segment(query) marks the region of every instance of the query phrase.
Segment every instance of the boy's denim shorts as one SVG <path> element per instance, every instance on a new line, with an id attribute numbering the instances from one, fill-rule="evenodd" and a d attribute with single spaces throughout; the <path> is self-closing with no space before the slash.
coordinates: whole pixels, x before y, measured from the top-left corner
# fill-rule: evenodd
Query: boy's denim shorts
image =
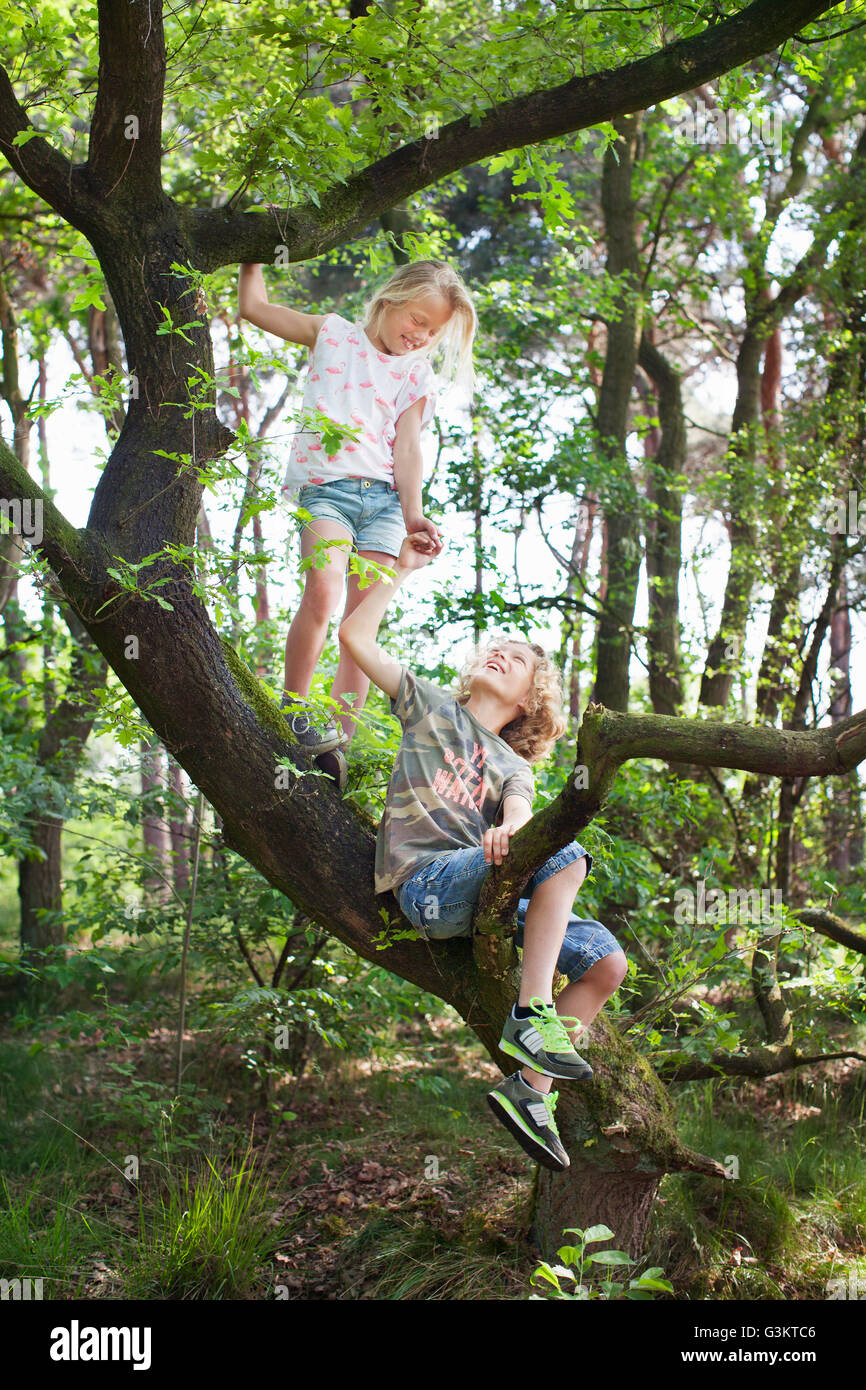
<path id="1" fill-rule="evenodd" d="M 485 879 L 493 866 L 485 861 L 483 847 L 453 850 L 430 862 L 394 890 L 401 910 L 423 938 L 434 940 L 471 935 L 471 919 Z M 615 937 L 597 920 L 579 918 L 572 913 L 569 917 L 564 940 L 556 968 L 573 983 L 599 960 L 622 949 Z M 577 841 L 573 841 L 549 859 L 530 879 L 518 904 L 516 946 L 522 948 L 526 913 L 532 892 L 546 879 L 584 855 L 591 861 L 591 856 Z"/>
<path id="2" fill-rule="evenodd" d="M 325 518 L 338 522 L 350 531 L 357 551 L 378 551 L 397 558 L 406 530 L 398 492 L 389 482 L 360 478 L 340 478 L 326 483 L 305 485 L 299 491 L 297 502 L 315 518 Z"/>

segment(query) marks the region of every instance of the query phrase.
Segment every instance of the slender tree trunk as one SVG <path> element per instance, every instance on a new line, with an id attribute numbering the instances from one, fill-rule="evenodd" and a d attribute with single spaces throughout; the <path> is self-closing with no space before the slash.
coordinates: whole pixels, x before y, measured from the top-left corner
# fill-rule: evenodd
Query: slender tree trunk
<path id="1" fill-rule="evenodd" d="M 163 816 L 156 810 L 148 810 L 142 818 L 142 836 L 144 851 L 153 867 L 144 867 L 142 883 L 145 893 L 164 904 L 171 895 L 167 882 L 171 877 L 171 841 L 169 828 Z M 143 797 L 152 799 L 165 790 L 167 778 L 164 768 L 164 749 L 156 737 L 152 736 L 148 739 L 142 738 L 140 745 L 141 767 L 141 788 Z"/>
<path id="2" fill-rule="evenodd" d="M 857 771 L 843 779 L 839 779 L 830 790 L 828 811 L 825 821 L 825 835 L 826 857 L 843 882 L 849 879 L 854 862 L 852 852 L 859 825 L 860 787 Z M 843 569 L 839 587 L 838 602 L 832 614 L 830 629 L 830 674 L 834 681 L 833 693 L 829 713 L 833 724 L 850 716 L 853 706 L 850 676 L 850 660 L 852 636 L 846 573 Z"/>
<path id="3" fill-rule="evenodd" d="M 77 641 L 66 695 L 51 711 L 40 734 L 36 760 L 62 786 L 71 786 L 95 717 L 94 696 L 107 677 L 106 663 L 80 622 L 69 614 L 70 627 Z M 19 886 L 22 956 L 65 941 L 62 907 L 62 844 L 63 816 L 37 809 L 34 813 L 32 836 L 34 844 L 44 854 L 44 859 L 20 859 L 19 864 Z"/>
<path id="4" fill-rule="evenodd" d="M 189 883 L 191 844 L 193 836 L 193 824 L 191 811 L 187 804 L 182 778 L 182 770 L 176 761 L 168 755 L 169 787 L 172 797 L 172 807 L 169 820 L 173 872 L 175 889 L 181 897 L 186 894 Z"/>
<path id="5" fill-rule="evenodd" d="M 681 672 L 678 580 L 682 561 L 682 502 L 681 483 L 686 457 L 686 430 L 682 404 L 679 375 L 655 345 L 649 332 L 643 332 L 640 347 L 640 364 L 652 381 L 657 398 L 659 419 L 658 440 L 648 459 L 648 487 L 652 518 L 647 538 L 646 555 L 649 596 L 648 644 L 650 693 L 653 710 L 659 714 L 675 714 L 680 711 L 683 699 Z"/>
<path id="6" fill-rule="evenodd" d="M 633 622 L 641 560 L 640 528 L 637 495 L 625 446 L 630 403 L 642 323 L 643 305 L 639 285 L 639 269 L 632 179 L 640 116 L 630 116 L 614 122 L 620 138 L 605 154 L 602 184 L 602 201 L 608 250 L 607 270 L 618 282 L 617 317 L 608 324 L 605 362 L 598 409 L 598 448 L 608 467 L 607 496 L 604 503 L 607 544 L 607 580 L 605 606 L 598 623 L 594 701 L 616 710 L 627 710 Z"/>

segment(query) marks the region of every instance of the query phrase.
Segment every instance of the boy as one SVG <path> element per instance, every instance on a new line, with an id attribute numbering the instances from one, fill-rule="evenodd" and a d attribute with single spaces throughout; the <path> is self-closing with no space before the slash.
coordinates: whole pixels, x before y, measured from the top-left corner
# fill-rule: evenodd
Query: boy
<path id="1" fill-rule="evenodd" d="M 374 587 L 340 626 L 340 640 L 360 667 L 387 695 L 404 729 L 377 838 L 375 880 L 377 893 L 392 889 L 405 916 L 422 936 L 432 939 L 471 935 L 471 916 L 492 863 L 502 863 L 512 834 L 530 819 L 534 784 L 529 762 L 543 759 L 564 729 L 558 675 L 541 648 L 519 640 L 493 644 L 473 665 L 454 694 L 418 676 L 378 648 L 375 636 L 391 596 L 407 576 L 431 561 L 420 535 L 405 538 L 397 560 L 395 581 Z M 556 1172 L 570 1165 L 557 1131 L 550 1079 L 587 1080 L 593 1071 L 572 1045 L 626 975 L 627 961 L 614 937 L 599 922 L 578 920 L 570 909 L 591 864 L 591 856 L 575 841 L 550 858 L 531 878 L 519 906 L 517 946 L 523 945 L 520 999 L 505 1022 L 499 1048 L 524 1064 L 487 1095 L 492 1111 L 534 1159 Z M 553 973 L 557 966 L 570 982 L 552 1005 Z"/>

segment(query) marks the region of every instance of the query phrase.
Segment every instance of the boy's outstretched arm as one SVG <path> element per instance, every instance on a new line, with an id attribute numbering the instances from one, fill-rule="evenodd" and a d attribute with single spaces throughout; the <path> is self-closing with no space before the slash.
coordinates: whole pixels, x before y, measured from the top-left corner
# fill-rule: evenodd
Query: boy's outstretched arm
<path id="1" fill-rule="evenodd" d="M 380 623 L 390 601 L 399 586 L 413 571 L 421 568 L 431 560 L 432 556 L 417 548 L 416 543 L 427 546 L 429 540 L 427 532 L 404 538 L 395 567 L 396 573 L 394 581 L 383 580 L 373 585 L 352 613 L 344 619 L 339 629 L 339 640 L 368 677 L 392 699 L 398 695 L 403 665 L 378 646 L 376 639 Z"/>
<path id="2" fill-rule="evenodd" d="M 318 333 L 325 316 L 304 314 L 281 305 L 272 304 L 269 300 L 260 263 L 243 263 L 240 268 L 238 295 L 238 304 L 240 316 L 260 328 L 286 340 L 312 348 L 315 344 Z"/>

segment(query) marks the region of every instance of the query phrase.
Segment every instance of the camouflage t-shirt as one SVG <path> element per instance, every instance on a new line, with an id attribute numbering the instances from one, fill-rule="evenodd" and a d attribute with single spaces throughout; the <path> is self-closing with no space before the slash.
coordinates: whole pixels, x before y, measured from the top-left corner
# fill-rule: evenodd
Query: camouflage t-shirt
<path id="1" fill-rule="evenodd" d="M 391 709 L 403 726 L 403 736 L 387 791 L 385 811 L 378 830 L 375 867 L 375 888 L 378 893 L 393 889 L 440 855 L 455 849 L 480 847 L 485 830 L 494 825 L 506 795 L 520 795 L 532 804 L 535 780 L 529 764 L 498 736 L 483 726 L 451 693 L 404 667 L 397 696 L 390 701 Z"/>

